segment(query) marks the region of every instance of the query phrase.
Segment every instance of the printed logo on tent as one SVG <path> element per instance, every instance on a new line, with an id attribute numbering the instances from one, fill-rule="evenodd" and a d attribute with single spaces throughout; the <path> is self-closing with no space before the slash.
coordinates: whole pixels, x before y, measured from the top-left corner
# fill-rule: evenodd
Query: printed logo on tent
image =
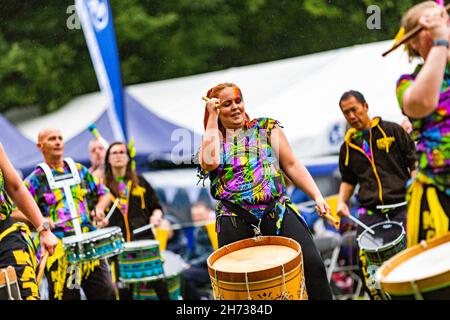
<path id="1" fill-rule="evenodd" d="M 343 142 L 344 138 L 344 130 L 343 125 L 342 127 L 340 123 L 334 123 L 329 133 L 329 143 L 334 146 L 337 145 L 339 145 Z"/>
<path id="2" fill-rule="evenodd" d="M 108 10 L 108 5 L 105 0 L 89 0 L 87 4 L 88 4 L 88 6 L 91 17 L 92 22 L 98 32 L 104 29 L 108 24 L 109 17 Z"/>

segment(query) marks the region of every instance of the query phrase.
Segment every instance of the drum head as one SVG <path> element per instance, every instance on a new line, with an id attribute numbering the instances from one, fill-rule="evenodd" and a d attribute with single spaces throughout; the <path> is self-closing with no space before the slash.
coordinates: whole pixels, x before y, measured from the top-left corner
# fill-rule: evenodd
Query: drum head
<path id="1" fill-rule="evenodd" d="M 450 272 L 450 242 L 438 246 L 411 257 L 400 264 L 388 274 L 386 276 L 383 281 L 387 283 L 408 282 L 425 279 L 433 276 Z"/>
<path id="2" fill-rule="evenodd" d="M 420 291 L 424 299 L 448 299 L 450 295 L 450 231 L 445 234 L 427 241 L 422 241 L 418 244 L 409 248 L 394 256 L 380 267 L 376 272 L 375 278 L 381 285 L 382 289 L 393 297 L 400 298 L 416 298 L 417 291 Z"/>
<path id="3" fill-rule="evenodd" d="M 156 240 L 139 240 L 137 241 L 127 242 L 123 244 L 124 250 L 126 251 L 130 251 L 144 249 L 156 247 L 159 247 L 160 242 Z"/>
<path id="4" fill-rule="evenodd" d="M 118 227 L 109 227 L 105 228 L 99 229 L 96 230 L 81 234 L 82 235 L 75 235 L 67 237 L 62 238 L 63 244 L 69 244 L 81 242 L 85 242 L 89 240 L 95 239 L 99 239 L 110 236 L 112 234 L 114 234 L 120 232 L 120 228 Z"/>
<path id="5" fill-rule="evenodd" d="M 365 230 L 360 236 L 358 240 L 359 247 L 364 250 L 369 251 L 376 251 L 389 246 L 393 244 L 402 239 L 405 232 L 402 224 L 392 221 L 387 222 L 383 222 L 375 224 L 369 227 L 374 230 L 375 234 L 371 234 L 368 230 Z"/>
<path id="6" fill-rule="evenodd" d="M 172 252 L 168 251 L 164 251 L 160 254 L 162 254 L 163 260 L 163 267 L 165 276 L 168 277 L 180 274 L 181 273 L 183 269 L 184 261 L 181 256 Z"/>
<path id="7" fill-rule="evenodd" d="M 216 271 L 231 272 L 251 272 L 265 270 L 282 265 L 292 260 L 298 255 L 298 251 L 286 246 L 278 245 L 263 245 L 254 247 L 244 248 L 227 254 L 215 261 L 212 266 Z"/>

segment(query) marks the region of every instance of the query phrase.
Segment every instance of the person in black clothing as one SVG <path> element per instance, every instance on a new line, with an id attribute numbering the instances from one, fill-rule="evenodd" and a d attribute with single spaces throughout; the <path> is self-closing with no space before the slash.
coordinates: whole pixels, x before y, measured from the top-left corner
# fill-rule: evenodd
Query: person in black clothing
<path id="1" fill-rule="evenodd" d="M 182 295 L 185 300 L 199 300 L 203 297 L 199 289 L 210 283 L 210 279 L 206 261 L 210 254 L 214 251 L 207 232 L 204 226 L 200 226 L 195 229 L 194 233 L 195 245 L 193 251 L 187 254 L 185 268 L 182 274 L 183 284 L 183 290 Z M 206 222 L 211 220 L 211 216 L 212 210 L 208 205 L 202 202 L 198 202 L 191 207 L 192 222 Z"/>
<path id="2" fill-rule="evenodd" d="M 166 250 L 170 251 L 181 256 L 181 257 L 185 257 L 187 253 L 188 245 L 188 241 L 182 229 L 172 230 L 172 226 L 180 224 L 180 222 L 175 216 L 166 213 L 168 212 L 166 211 L 159 227 L 162 229 L 166 229 L 168 230 Z"/>
<path id="3" fill-rule="evenodd" d="M 120 227 L 126 242 L 148 239 L 155 239 L 151 228 L 137 234 L 133 234 L 133 230 L 152 223 L 155 228 L 159 225 L 163 216 L 162 207 L 156 194 L 151 185 L 147 182 L 143 176 L 139 175 L 132 169 L 130 152 L 125 144 L 121 142 L 114 142 L 109 147 L 106 153 L 105 160 L 105 170 L 104 183 L 111 191 L 113 203 L 119 197 L 119 201 L 115 210 L 109 217 L 109 226 L 116 226 Z M 164 280 L 154 282 L 155 289 L 160 299 L 169 299 L 168 289 Z M 131 291 L 127 288 L 119 289 L 119 299 L 124 300 L 131 299 Z M 117 255 L 111 262 L 117 266 Z M 116 273 L 116 279 L 118 279 L 118 267 L 115 267 Z"/>
<path id="4" fill-rule="evenodd" d="M 405 130 L 398 124 L 382 120 L 379 116 L 372 119 L 368 116 L 368 105 L 364 97 L 360 92 L 351 90 L 343 94 L 339 103 L 342 113 L 351 127 L 346 134 L 344 143 L 341 147 L 339 157 L 339 164 L 342 180 L 339 191 L 337 210 L 339 215 L 348 217 L 350 213 L 347 202 L 354 192 L 355 188 L 359 183 L 359 199 L 360 207 L 358 211 L 359 219 L 365 224 L 370 226 L 388 219 L 406 224 L 406 185 L 414 169 L 416 161 L 414 144 Z M 369 294 L 372 299 L 381 299 L 381 293 L 371 285 L 373 281 L 367 271 L 364 256 L 360 252 L 361 262 L 361 270 L 364 276 Z M 364 230 L 358 225 L 357 230 L 357 237 Z"/>

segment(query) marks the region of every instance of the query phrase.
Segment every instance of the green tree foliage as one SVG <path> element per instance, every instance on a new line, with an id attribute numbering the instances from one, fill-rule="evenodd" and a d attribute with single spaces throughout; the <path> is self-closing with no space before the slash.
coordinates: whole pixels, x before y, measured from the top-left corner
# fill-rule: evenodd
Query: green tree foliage
<path id="1" fill-rule="evenodd" d="M 362 43 L 390 39 L 396 34 L 402 12 L 419 1 L 407 0 L 398 1 L 346 0 L 135 0 L 110 0 L 112 8 L 121 63 L 123 81 L 125 85 L 171 78 L 290 57 Z M 82 30 L 67 28 L 69 19 L 74 19 L 73 11 L 67 11 L 74 1 L 54 0 L 33 1 L 29 0 L 0 0 L 0 112 L 26 105 L 39 105 L 43 113 L 55 110 L 77 95 L 98 90 L 98 86 Z M 367 7 L 371 5 L 377 5 L 381 10 L 381 29 L 369 30 L 366 24 L 368 18 Z"/>

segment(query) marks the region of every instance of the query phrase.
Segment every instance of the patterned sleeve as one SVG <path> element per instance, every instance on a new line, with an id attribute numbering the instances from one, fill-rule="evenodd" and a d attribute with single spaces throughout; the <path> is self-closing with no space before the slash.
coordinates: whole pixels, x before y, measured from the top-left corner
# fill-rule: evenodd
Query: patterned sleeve
<path id="1" fill-rule="evenodd" d="M 82 179 L 82 183 L 83 187 L 87 189 L 87 193 L 86 194 L 89 206 L 93 206 L 98 200 L 98 198 L 108 193 L 109 193 L 109 189 L 102 183 L 93 175 L 89 171 L 86 167 L 78 163 L 77 164 L 77 168 L 80 173 L 80 178 Z"/>
<path id="2" fill-rule="evenodd" d="M 39 196 L 41 185 L 41 181 L 39 178 L 40 175 L 42 178 L 43 171 L 42 173 L 41 169 L 36 169 L 39 171 L 35 171 L 23 180 L 25 186 L 37 204 L 41 212 L 44 216 L 48 216 L 47 208 L 40 203 L 39 200 Z"/>
<path id="3" fill-rule="evenodd" d="M 398 81 L 397 80 L 396 94 L 399 106 L 403 114 L 403 97 L 406 90 L 413 84 L 414 78 L 410 75 L 402 75 Z"/>
<path id="4" fill-rule="evenodd" d="M 25 186 L 28 190 L 35 201 L 37 204 L 38 200 L 38 195 L 37 195 L 40 184 L 39 180 L 35 174 L 33 173 L 30 174 L 30 175 L 23 180 Z"/>
<path id="5" fill-rule="evenodd" d="M 269 143 L 270 141 L 271 133 L 274 128 L 283 128 L 279 121 L 271 118 L 260 118 L 255 120 L 259 123 L 257 123 L 257 127 L 260 129 L 265 129 L 268 139 Z"/>

